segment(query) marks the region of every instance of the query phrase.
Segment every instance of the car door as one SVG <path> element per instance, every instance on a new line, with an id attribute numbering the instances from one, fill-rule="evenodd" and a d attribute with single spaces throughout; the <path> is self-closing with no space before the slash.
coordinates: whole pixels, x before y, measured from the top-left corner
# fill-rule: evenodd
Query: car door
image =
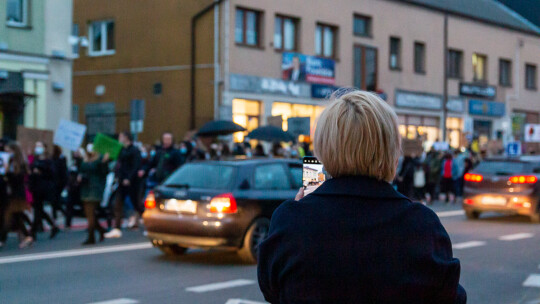
<path id="1" fill-rule="evenodd" d="M 270 163 L 266 164 L 261 164 L 254 167 L 253 178 L 253 189 L 252 193 L 253 197 L 258 203 L 263 216 L 270 218 L 273 212 L 283 201 L 294 198 L 294 193 L 285 164 L 281 163 Z"/>

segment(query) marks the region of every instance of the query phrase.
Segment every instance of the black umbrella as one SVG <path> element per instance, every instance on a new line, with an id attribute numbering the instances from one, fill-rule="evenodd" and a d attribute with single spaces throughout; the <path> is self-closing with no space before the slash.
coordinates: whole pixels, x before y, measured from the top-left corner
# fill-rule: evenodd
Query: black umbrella
<path id="1" fill-rule="evenodd" d="M 264 141 L 281 142 L 287 142 L 292 141 L 296 138 L 291 134 L 284 131 L 280 128 L 273 126 L 264 126 L 255 129 L 247 135 L 251 139 L 255 139 Z"/>
<path id="2" fill-rule="evenodd" d="M 226 135 L 231 134 L 237 132 L 245 131 L 245 128 L 231 121 L 219 120 L 215 120 L 217 121 L 212 121 L 207 123 L 201 127 L 197 133 L 198 136 L 211 136 Z"/>

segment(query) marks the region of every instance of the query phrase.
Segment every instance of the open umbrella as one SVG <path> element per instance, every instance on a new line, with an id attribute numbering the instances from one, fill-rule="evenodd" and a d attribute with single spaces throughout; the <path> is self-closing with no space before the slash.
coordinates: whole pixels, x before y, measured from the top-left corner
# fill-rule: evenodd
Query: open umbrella
<path id="1" fill-rule="evenodd" d="M 255 139 L 264 141 L 279 142 L 288 142 L 294 140 L 294 136 L 291 134 L 282 130 L 283 129 L 273 126 L 264 126 L 255 129 L 247 135 L 251 139 Z"/>
<path id="2" fill-rule="evenodd" d="M 212 121 L 207 123 L 201 127 L 197 133 L 198 136 L 211 136 L 226 135 L 231 134 L 237 132 L 246 131 L 243 127 L 231 121 L 219 120 L 215 120 L 217 121 Z"/>

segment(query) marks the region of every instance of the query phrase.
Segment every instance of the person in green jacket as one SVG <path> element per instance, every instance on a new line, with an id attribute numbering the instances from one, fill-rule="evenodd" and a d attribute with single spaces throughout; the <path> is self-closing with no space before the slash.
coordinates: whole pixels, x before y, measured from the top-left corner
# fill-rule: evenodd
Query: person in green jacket
<path id="1" fill-rule="evenodd" d="M 103 241 L 104 239 L 105 228 L 101 226 L 95 214 L 96 208 L 101 203 L 106 182 L 107 174 L 109 173 L 108 166 L 109 157 L 108 153 L 102 156 L 93 151 L 93 145 L 89 144 L 87 147 L 87 154 L 84 158 L 84 160 L 80 167 L 77 180 L 81 188 L 81 200 L 83 204 L 85 213 L 88 223 L 88 239 L 81 245 L 88 245 L 95 244 L 95 230 L 97 229 L 100 237 L 99 242 Z"/>

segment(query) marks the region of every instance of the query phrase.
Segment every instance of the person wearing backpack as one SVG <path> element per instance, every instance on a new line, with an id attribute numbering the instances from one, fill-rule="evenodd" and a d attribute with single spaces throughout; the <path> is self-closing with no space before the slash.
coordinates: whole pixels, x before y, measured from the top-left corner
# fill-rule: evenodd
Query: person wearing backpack
<path id="1" fill-rule="evenodd" d="M 445 193 L 445 203 L 448 203 L 450 200 L 450 195 L 454 193 L 452 169 L 452 164 L 453 160 L 452 158 L 452 154 L 448 153 L 446 153 L 442 163 L 442 174 L 441 189 L 441 193 Z"/>

